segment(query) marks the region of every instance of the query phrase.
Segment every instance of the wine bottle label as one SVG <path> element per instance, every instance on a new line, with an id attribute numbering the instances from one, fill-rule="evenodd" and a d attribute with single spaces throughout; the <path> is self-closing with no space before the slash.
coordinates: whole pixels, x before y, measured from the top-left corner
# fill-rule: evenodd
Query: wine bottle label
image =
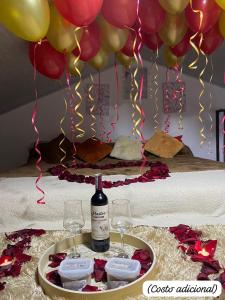
<path id="1" fill-rule="evenodd" d="M 101 240 L 108 239 L 109 237 L 109 216 L 108 205 L 100 206 L 93 206 L 92 204 L 91 209 L 91 215 L 92 239 L 97 240 Z"/>

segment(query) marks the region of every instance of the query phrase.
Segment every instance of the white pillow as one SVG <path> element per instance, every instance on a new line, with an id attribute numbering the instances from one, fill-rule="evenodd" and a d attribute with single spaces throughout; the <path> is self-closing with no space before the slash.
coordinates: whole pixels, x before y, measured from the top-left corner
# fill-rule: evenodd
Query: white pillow
<path id="1" fill-rule="evenodd" d="M 132 140 L 131 138 L 124 136 L 122 136 L 117 139 L 112 151 L 110 155 L 112 157 L 125 160 L 141 160 L 142 158 L 142 154 L 141 152 L 142 148 L 142 144 L 141 142 L 136 140 Z"/>

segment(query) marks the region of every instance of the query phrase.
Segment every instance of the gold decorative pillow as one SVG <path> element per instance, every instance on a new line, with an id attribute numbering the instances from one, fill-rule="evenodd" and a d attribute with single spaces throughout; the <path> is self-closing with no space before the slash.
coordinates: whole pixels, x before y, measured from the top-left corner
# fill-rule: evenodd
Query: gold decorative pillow
<path id="1" fill-rule="evenodd" d="M 90 163 L 95 163 L 101 160 L 111 153 L 112 149 L 113 148 L 109 145 L 105 143 L 98 140 L 93 139 L 89 139 L 84 142 L 77 145 L 77 156 L 84 161 Z"/>
<path id="2" fill-rule="evenodd" d="M 161 131 L 157 131 L 146 143 L 145 146 L 145 150 L 149 152 L 162 158 L 171 158 L 175 156 L 184 146 L 184 144 L 177 139 Z"/>

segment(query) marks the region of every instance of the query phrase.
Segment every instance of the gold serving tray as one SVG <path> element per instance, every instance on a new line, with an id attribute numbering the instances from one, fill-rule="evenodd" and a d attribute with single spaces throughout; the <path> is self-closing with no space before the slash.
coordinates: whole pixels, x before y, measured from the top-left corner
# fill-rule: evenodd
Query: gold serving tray
<path id="1" fill-rule="evenodd" d="M 61 252 L 64 252 L 70 248 L 73 244 L 73 238 L 68 238 L 61 241 L 53 245 L 47 249 L 40 259 L 38 265 L 38 275 L 39 283 L 43 289 L 46 295 L 53 298 L 57 296 L 65 299 L 82 300 L 122 300 L 129 296 L 129 297 L 133 297 L 142 294 L 142 286 L 145 281 L 154 279 L 156 272 L 156 259 L 154 251 L 151 246 L 146 243 L 142 240 L 131 235 L 125 234 L 124 239 L 127 244 L 137 249 L 144 249 L 148 250 L 151 256 L 153 262 L 151 267 L 145 275 L 138 279 L 126 285 L 126 286 L 115 289 L 108 290 L 97 292 L 81 292 L 69 290 L 59 287 L 53 284 L 46 279 L 46 267 L 49 262 L 49 255 Z M 79 244 L 90 245 L 91 233 L 84 233 L 76 236 L 76 241 L 77 245 Z M 111 232 L 110 235 L 111 242 L 120 243 L 120 237 L 119 233 Z"/>

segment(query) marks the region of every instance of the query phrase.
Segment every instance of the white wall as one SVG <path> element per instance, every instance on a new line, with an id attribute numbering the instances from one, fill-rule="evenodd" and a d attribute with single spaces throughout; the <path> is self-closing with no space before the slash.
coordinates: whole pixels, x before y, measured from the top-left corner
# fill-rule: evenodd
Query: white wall
<path id="1" fill-rule="evenodd" d="M 28 150 L 35 140 L 35 134 L 32 127 L 31 121 L 32 111 L 34 103 L 30 103 L 10 112 L 0 116 L 0 170 L 5 170 L 17 167 L 25 163 L 28 156 Z M 213 137 L 210 154 L 209 150 L 208 143 L 200 147 L 200 143 L 199 132 L 201 127 L 198 118 L 199 107 L 198 98 L 200 87 L 198 80 L 188 76 L 183 76 L 186 86 L 186 110 L 184 114 L 184 130 L 178 130 L 178 117 L 175 113 L 171 115 L 171 125 L 169 133 L 172 135 L 183 135 L 183 140 L 192 150 L 196 156 L 215 159 L 215 110 L 221 108 L 225 108 L 225 89 L 213 85 L 211 89 L 213 96 L 213 110 L 214 126 Z M 64 99 L 65 91 L 62 90 L 39 99 L 38 116 L 38 128 L 40 132 L 41 140 L 47 141 L 57 136 L 60 132 L 59 122 L 64 113 Z M 116 127 L 113 139 L 121 135 L 132 135 L 132 124 L 131 115 L 132 109 L 129 100 L 120 99 L 120 119 Z M 111 117 L 105 117 L 106 126 L 110 124 L 113 116 L 113 106 L 116 95 L 115 81 L 113 68 L 104 71 L 101 75 L 101 83 L 109 83 L 111 86 Z M 153 100 L 148 98 L 143 100 L 146 116 L 144 135 L 147 140 L 154 132 L 153 114 Z M 166 117 L 163 112 L 162 103 L 162 82 L 166 81 L 165 76 L 165 68 L 159 66 L 159 101 L 160 105 L 159 109 L 161 122 L 162 126 Z M 205 96 L 202 98 L 207 109 L 209 102 L 209 85 L 205 83 L 206 91 Z M 210 124 L 207 111 L 204 116 L 205 127 L 207 137 L 210 133 L 209 130 Z M 86 137 L 89 137 L 90 132 L 89 121 L 89 117 L 87 117 L 83 126 L 86 130 Z M 152 71 L 150 64 L 146 61 L 144 66 L 148 66 L 149 75 L 149 81 L 148 90 L 150 90 L 151 77 Z M 123 73 L 120 67 L 120 77 L 121 95 L 123 86 Z M 65 125 L 68 136 L 70 135 L 69 122 L 67 119 Z M 84 87 L 88 81 L 83 82 Z M 85 115 L 85 109 L 83 106 L 83 112 Z M 97 75 L 95 79 L 97 83 Z"/>

